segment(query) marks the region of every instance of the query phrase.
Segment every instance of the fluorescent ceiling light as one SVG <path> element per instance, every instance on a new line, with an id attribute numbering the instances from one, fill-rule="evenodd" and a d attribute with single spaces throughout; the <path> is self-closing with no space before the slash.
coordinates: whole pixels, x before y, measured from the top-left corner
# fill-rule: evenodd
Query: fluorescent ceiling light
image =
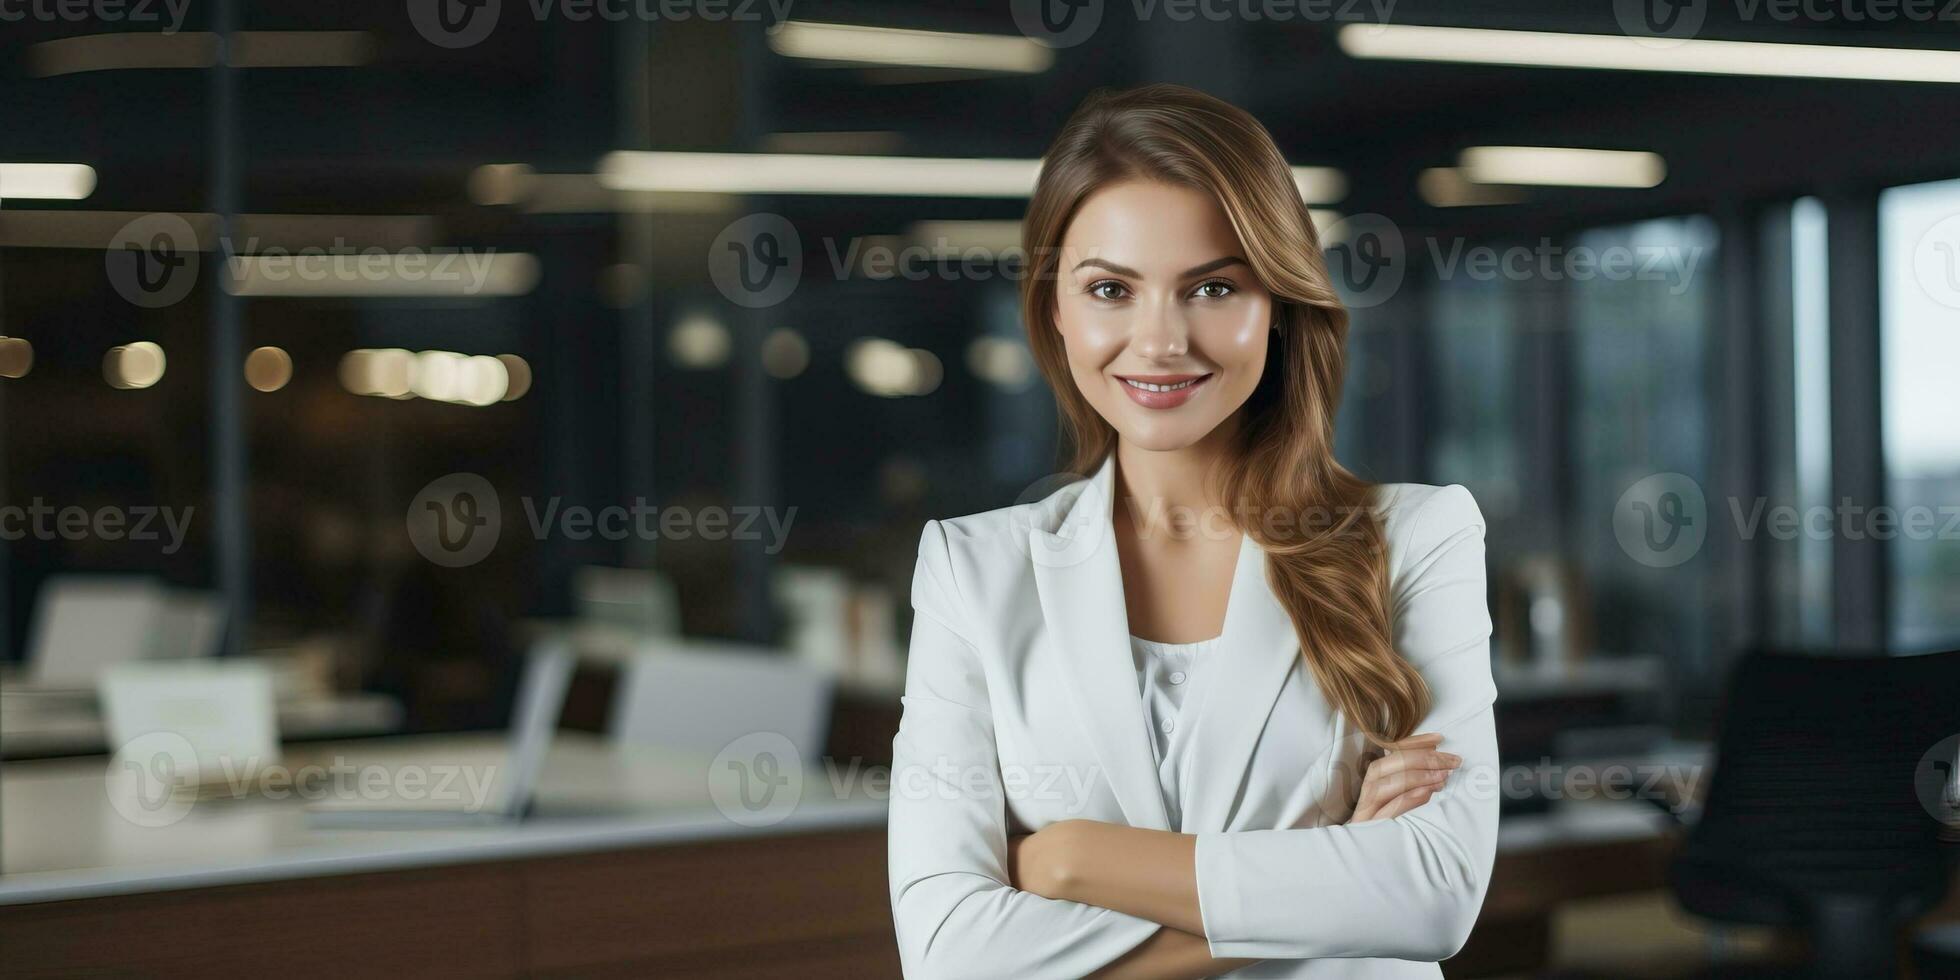
<path id="1" fill-rule="evenodd" d="M 1030 195 L 1041 168 L 1041 160 L 792 154 L 614 151 L 600 160 L 599 181 L 607 189 L 627 191 L 739 194 L 792 194 L 1022 198 Z M 1333 202 L 1346 195 L 1346 178 L 1339 170 L 1325 167 L 1295 167 L 1292 172 L 1305 200 L 1311 204 Z"/>
<path id="2" fill-rule="evenodd" d="M 824 194 L 881 196 L 1024 197 L 1030 195 L 1040 168 L 1040 160 L 944 158 L 797 154 L 754 154 L 620 151 L 607 154 L 600 162 L 600 182 L 611 190 L 754 194 Z"/>
<path id="3" fill-rule="evenodd" d="M 1659 38 L 1406 25 L 1350 25 L 1343 27 L 1337 37 L 1344 52 L 1357 58 L 1705 74 L 1921 82 L 1960 83 L 1960 52 L 1926 49 Z"/>
<path id="4" fill-rule="evenodd" d="M 34 44 L 26 50 L 28 73 L 40 78 L 92 71 L 142 69 L 202 69 L 218 66 L 224 48 L 216 34 L 205 32 L 162 34 L 132 32 L 71 37 Z M 231 34 L 227 64 L 239 68 L 356 67 L 372 62 L 377 45 L 373 36 L 364 31 L 242 31 Z"/>
<path id="5" fill-rule="evenodd" d="M 1436 207 L 1451 207 L 1514 204 L 1525 200 L 1524 194 L 1514 188 L 1480 184 L 1471 181 L 1459 169 L 1451 167 L 1426 168 L 1419 174 L 1417 182 L 1418 193 L 1427 204 Z"/>
<path id="6" fill-rule="evenodd" d="M 538 259 L 527 253 L 419 251 L 392 254 L 363 252 L 232 257 L 224 288 L 233 295 L 267 297 L 357 298 L 477 298 L 523 295 L 534 289 L 539 277 Z"/>
<path id="7" fill-rule="evenodd" d="M 846 131 L 779 132 L 767 134 L 763 139 L 762 146 L 765 152 L 778 153 L 858 154 L 891 154 L 903 149 L 904 139 L 899 132 L 878 130 Z"/>
<path id="8" fill-rule="evenodd" d="M 429 248 L 438 238 L 437 221 L 429 215 L 242 214 L 233 216 L 228 237 L 234 246 L 220 249 L 218 216 L 209 212 L 168 213 L 190 226 L 192 240 L 178 245 L 196 251 L 260 252 L 278 250 L 353 248 L 397 251 L 413 248 Z M 52 210 L 0 210 L 0 247 L 35 247 L 89 249 L 108 249 L 126 225 L 156 213 L 132 211 Z"/>
<path id="9" fill-rule="evenodd" d="M 931 220 L 915 222 L 908 229 L 906 237 L 910 244 L 928 249 L 938 258 L 957 258 L 969 250 L 977 249 L 997 255 L 1020 248 L 1022 229 L 1020 220 Z"/>
<path id="10" fill-rule="evenodd" d="M 1031 74 L 1047 70 L 1054 62 L 1053 50 L 1025 36 L 954 33 L 788 20 L 768 33 L 770 48 L 786 57 L 853 65 L 905 66 Z"/>
<path id="11" fill-rule="evenodd" d="M 1661 156 L 1647 152 L 1548 147 L 1505 146 L 1486 146 L 1466 149 L 1459 156 L 1459 166 L 1466 179 L 1479 184 L 1534 185 L 1638 188 L 1654 187 L 1665 178 L 1666 168 Z"/>
<path id="12" fill-rule="evenodd" d="M 1329 167 L 1297 166 L 1291 168 L 1296 185 L 1304 201 L 1309 204 L 1321 204 L 1337 202 L 1345 198 L 1347 191 L 1347 181 L 1343 171 Z"/>
<path id="13" fill-rule="evenodd" d="M 0 201 L 12 198 L 58 200 L 81 200 L 91 195 L 96 185 L 96 171 L 88 165 L 64 163 L 0 163 Z"/>

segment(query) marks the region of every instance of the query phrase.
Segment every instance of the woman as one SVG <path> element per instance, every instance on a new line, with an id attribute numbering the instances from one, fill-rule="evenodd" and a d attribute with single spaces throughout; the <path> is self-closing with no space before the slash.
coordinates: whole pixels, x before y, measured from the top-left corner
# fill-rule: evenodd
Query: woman
<path id="1" fill-rule="evenodd" d="M 1081 479 L 1035 504 L 926 525 L 914 582 L 915 621 L 891 798 L 889 870 L 901 957 L 909 976 L 1184 976 L 1427 977 L 1467 939 L 1494 856 L 1498 801 L 1490 783 L 1496 766 L 1481 514 L 1461 486 L 1367 485 L 1334 461 L 1331 448 L 1342 377 L 1345 318 L 1287 164 L 1264 129 L 1244 111 L 1184 87 L 1156 86 L 1093 98 L 1072 117 L 1049 152 L 1023 228 L 1030 263 L 1022 297 L 1032 348 L 1070 427 Z"/>

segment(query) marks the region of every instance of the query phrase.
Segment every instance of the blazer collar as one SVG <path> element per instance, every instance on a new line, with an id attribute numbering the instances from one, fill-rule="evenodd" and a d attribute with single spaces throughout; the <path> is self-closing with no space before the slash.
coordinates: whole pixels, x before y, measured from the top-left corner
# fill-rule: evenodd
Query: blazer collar
<path id="1" fill-rule="evenodd" d="M 1190 731 L 1196 763 L 1185 775 L 1182 828 L 1169 828 L 1129 636 L 1121 572 L 1112 522 L 1115 468 L 1113 453 L 1087 482 L 1055 530 L 1031 529 L 1029 544 L 1042 611 L 1054 638 L 1065 686 L 1127 822 L 1138 827 L 1199 832 L 1225 830 L 1235 808 L 1249 761 L 1281 687 L 1300 654 L 1290 619 L 1267 584 L 1263 549 L 1243 533 L 1221 639 L 1212 662 L 1205 664 L 1204 697 L 1186 705 L 1182 724 L 1197 726 Z"/>

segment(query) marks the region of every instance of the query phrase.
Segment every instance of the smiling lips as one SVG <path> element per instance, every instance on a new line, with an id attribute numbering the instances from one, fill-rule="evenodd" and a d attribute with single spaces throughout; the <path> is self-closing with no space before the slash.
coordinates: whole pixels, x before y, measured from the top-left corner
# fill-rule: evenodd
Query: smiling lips
<path id="1" fill-rule="evenodd" d="M 1199 388 L 1211 378 L 1212 374 L 1185 374 L 1181 375 L 1155 375 L 1119 376 L 1123 389 L 1130 398 L 1141 406 L 1152 409 L 1173 409 L 1183 404 L 1196 394 Z"/>

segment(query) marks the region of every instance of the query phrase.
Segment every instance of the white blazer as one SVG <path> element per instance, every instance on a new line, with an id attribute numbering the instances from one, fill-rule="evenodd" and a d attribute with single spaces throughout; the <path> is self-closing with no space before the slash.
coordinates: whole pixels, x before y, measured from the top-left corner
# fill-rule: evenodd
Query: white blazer
<path id="1" fill-rule="evenodd" d="M 1482 516 L 1462 486 L 1386 485 L 1380 490 L 1393 593 L 1395 647 L 1428 681 L 1433 709 L 1416 730 L 1438 732 L 1464 763 L 1425 805 L 1391 820 L 1347 826 L 1368 741 L 1322 697 L 1304 663 L 1290 619 L 1265 581 L 1263 549 L 1244 537 L 1216 659 L 1202 665 L 1207 696 L 1185 708 L 1194 748 L 1182 793 L 1183 827 L 1169 828 L 1131 649 L 1120 568 L 1112 533 L 1113 463 L 1033 504 L 927 524 L 912 585 L 915 620 L 889 800 L 889 878 L 901 961 L 910 977 L 1080 978 L 1118 958 L 1161 928 L 1154 922 L 1089 905 L 1043 898 L 1009 886 L 1006 837 L 1075 817 L 1196 834 L 1197 882 L 1204 928 L 1214 955 L 1265 960 L 1233 975 L 1251 977 L 1438 977 L 1436 962 L 1460 949 L 1477 917 L 1494 857 L 1498 808 Z"/>

